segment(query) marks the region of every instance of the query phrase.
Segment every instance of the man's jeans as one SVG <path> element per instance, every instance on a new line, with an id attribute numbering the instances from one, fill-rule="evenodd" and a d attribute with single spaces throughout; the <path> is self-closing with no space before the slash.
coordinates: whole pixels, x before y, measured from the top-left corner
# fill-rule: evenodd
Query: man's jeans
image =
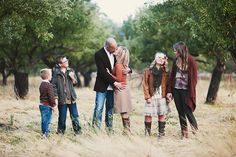
<path id="1" fill-rule="evenodd" d="M 79 117 L 76 103 L 72 103 L 74 104 L 70 104 L 58 105 L 59 114 L 58 121 L 58 130 L 57 128 L 58 133 L 60 133 L 64 134 L 66 129 L 66 122 L 67 112 L 67 108 L 69 108 L 70 116 L 72 123 L 73 129 L 76 134 L 80 134 L 81 130 L 81 126 L 80 128 L 78 117 Z"/>
<path id="2" fill-rule="evenodd" d="M 39 105 L 39 109 L 41 114 L 41 126 L 42 134 L 43 134 L 47 137 L 49 133 L 49 126 L 51 122 L 52 116 L 52 108 L 48 106 L 44 105 Z"/>
<path id="3" fill-rule="evenodd" d="M 105 92 L 96 92 L 96 96 L 94 112 L 93 119 L 93 127 L 96 127 L 100 129 L 102 120 L 102 114 L 104 106 L 105 98 L 106 100 L 106 105 L 105 118 L 105 122 L 106 126 L 108 129 L 112 129 L 113 114 L 114 98 L 114 91 L 112 90 L 108 90 Z"/>

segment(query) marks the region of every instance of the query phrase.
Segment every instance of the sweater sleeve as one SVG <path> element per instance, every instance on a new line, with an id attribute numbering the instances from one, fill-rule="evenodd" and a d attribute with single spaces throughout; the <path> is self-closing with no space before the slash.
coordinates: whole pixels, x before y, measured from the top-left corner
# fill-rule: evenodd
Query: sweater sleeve
<path id="1" fill-rule="evenodd" d="M 197 64 L 194 58 L 192 57 L 188 57 L 190 58 L 189 61 L 190 62 L 189 67 L 190 68 L 189 73 L 189 83 L 188 81 L 189 85 L 189 95 L 190 97 L 195 99 L 196 95 L 196 91 L 195 90 L 197 82 Z"/>
<path id="2" fill-rule="evenodd" d="M 174 79 L 176 70 L 175 67 L 176 69 L 175 65 L 176 61 L 175 63 L 176 60 L 174 60 L 172 64 L 172 66 L 168 81 L 167 89 L 167 93 L 172 93 L 172 89 L 171 88 L 173 87 L 171 87 L 173 83 L 175 78 Z"/>
<path id="3" fill-rule="evenodd" d="M 193 81 L 192 82 L 194 86 L 195 87 L 197 83 L 197 64 L 195 60 L 196 59 L 192 59 L 192 65 L 193 63 L 192 69 L 193 67 L 192 71 L 192 75 Z"/>

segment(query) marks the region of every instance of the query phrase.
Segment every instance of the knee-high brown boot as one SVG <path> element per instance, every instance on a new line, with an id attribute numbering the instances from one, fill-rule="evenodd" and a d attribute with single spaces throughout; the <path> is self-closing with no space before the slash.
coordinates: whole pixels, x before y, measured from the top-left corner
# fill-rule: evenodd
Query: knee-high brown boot
<path id="1" fill-rule="evenodd" d="M 165 134 L 165 126 L 166 122 L 164 122 L 158 121 L 159 134 L 158 135 L 159 138 L 164 136 Z"/>
<path id="2" fill-rule="evenodd" d="M 124 129 L 123 134 L 127 134 L 131 133 L 130 126 L 130 119 L 128 118 L 122 118 L 122 121 Z"/>
<path id="3" fill-rule="evenodd" d="M 147 133 L 150 137 L 151 133 L 151 126 L 152 122 L 144 122 L 145 126 L 145 135 L 147 135 Z"/>

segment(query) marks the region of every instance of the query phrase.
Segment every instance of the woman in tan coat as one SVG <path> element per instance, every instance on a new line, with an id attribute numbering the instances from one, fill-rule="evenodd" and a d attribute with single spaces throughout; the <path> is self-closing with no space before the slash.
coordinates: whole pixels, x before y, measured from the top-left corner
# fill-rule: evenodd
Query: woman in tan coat
<path id="1" fill-rule="evenodd" d="M 165 121 L 166 115 L 170 110 L 166 100 L 167 88 L 168 77 L 167 66 L 167 59 L 166 55 L 158 51 L 155 55 L 155 60 L 151 63 L 150 67 L 145 70 L 144 77 L 143 87 L 144 93 L 144 97 L 146 101 L 144 109 L 145 121 L 145 133 L 147 133 L 151 136 L 151 131 L 152 117 L 154 116 L 158 116 L 158 127 L 159 132 L 158 137 L 161 137 L 165 135 L 165 126 L 166 122 Z"/>
<path id="2" fill-rule="evenodd" d="M 128 68 L 129 62 L 129 52 L 127 48 L 122 46 L 120 46 L 114 54 L 116 58 L 116 62 L 112 75 L 115 79 L 117 82 L 121 82 L 127 86 L 123 89 L 117 90 L 119 89 L 115 89 L 114 96 L 114 113 L 120 113 L 121 115 L 124 129 L 123 133 L 127 135 L 130 131 L 130 122 L 129 115 L 133 110 L 132 103 L 131 105 L 131 100 L 130 89 L 127 82 L 127 76 L 128 75 L 124 74 L 123 70 Z"/>

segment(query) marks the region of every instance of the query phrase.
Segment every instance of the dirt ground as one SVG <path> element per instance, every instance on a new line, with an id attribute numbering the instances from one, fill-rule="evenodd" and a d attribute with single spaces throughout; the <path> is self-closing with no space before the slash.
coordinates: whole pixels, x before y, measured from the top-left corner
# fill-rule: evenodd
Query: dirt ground
<path id="1" fill-rule="evenodd" d="M 141 79 L 137 78 L 130 81 L 132 100 L 135 110 L 131 115 L 131 124 L 132 136 L 122 136 L 122 124 L 120 115 L 114 115 L 114 135 L 107 135 L 104 128 L 104 122 L 101 132 L 95 133 L 90 126 L 94 107 L 95 92 L 92 90 L 93 81 L 90 88 L 82 88 L 76 89 L 79 98 L 77 102 L 79 109 L 80 121 L 83 130 L 83 134 L 78 136 L 74 136 L 69 115 L 69 113 L 67 119 L 67 127 L 66 134 L 63 136 L 56 134 L 58 112 L 54 112 L 51 128 L 51 133 L 49 139 L 42 139 L 40 131 L 40 113 L 38 108 L 39 100 L 39 93 L 38 89 L 40 82 L 40 77 L 31 77 L 29 94 L 25 100 L 16 99 L 13 90 L 13 85 L 9 80 L 9 85 L 5 87 L 0 86 L 0 157 L 20 157 L 24 156 L 31 157 L 61 157 L 65 156 L 70 157 L 112 157 L 122 157 L 126 156 L 131 157 L 184 157 L 188 156 L 195 157 L 236 157 L 236 82 L 221 82 L 216 104 L 214 105 L 208 105 L 204 104 L 206 98 L 209 81 L 199 80 L 197 87 L 197 107 L 194 113 L 199 125 L 199 131 L 196 136 L 190 133 L 189 139 L 180 140 L 180 128 L 177 114 L 175 106 L 173 102 L 169 105 L 172 111 L 168 116 L 166 128 L 166 134 L 165 138 L 158 140 L 156 136 L 157 130 L 157 119 L 153 118 L 152 136 L 148 137 L 144 135 L 143 113 L 144 100 L 143 98 L 142 87 L 139 86 Z"/>

